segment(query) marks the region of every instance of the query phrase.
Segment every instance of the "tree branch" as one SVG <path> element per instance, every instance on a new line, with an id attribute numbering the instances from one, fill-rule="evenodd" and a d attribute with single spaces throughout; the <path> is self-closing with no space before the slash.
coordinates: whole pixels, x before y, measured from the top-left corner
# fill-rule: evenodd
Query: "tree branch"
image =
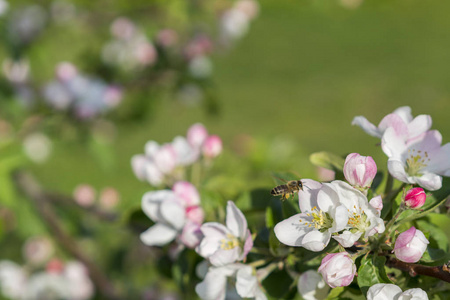
<path id="1" fill-rule="evenodd" d="M 30 200 L 48 228 L 60 245 L 63 248 L 74 257 L 83 263 L 87 268 L 91 278 L 101 294 L 106 299 L 116 300 L 121 298 L 116 293 L 112 284 L 98 266 L 87 256 L 80 249 L 76 243 L 64 229 L 62 225 L 50 204 L 45 194 L 34 178 L 29 173 L 19 172 L 15 174 L 16 182 L 19 188 Z"/>
<path id="2" fill-rule="evenodd" d="M 432 277 L 437 278 L 450 283 L 450 271 L 447 265 L 439 266 L 426 266 L 418 264 L 408 263 L 403 262 L 395 258 L 387 256 L 387 266 L 393 268 L 399 269 L 399 270 L 408 272 L 411 276 L 422 275 L 428 276 Z"/>

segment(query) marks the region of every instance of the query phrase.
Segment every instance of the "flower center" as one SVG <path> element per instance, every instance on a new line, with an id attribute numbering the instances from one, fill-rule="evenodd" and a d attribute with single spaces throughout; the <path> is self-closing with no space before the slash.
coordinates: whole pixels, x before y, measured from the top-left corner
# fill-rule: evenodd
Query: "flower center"
<path id="1" fill-rule="evenodd" d="M 331 218 L 329 214 L 317 209 L 317 207 L 313 207 L 312 211 L 311 212 L 306 214 L 311 219 L 309 220 L 304 220 L 300 219 L 299 222 L 304 224 L 304 225 L 309 227 L 313 227 L 320 231 L 324 231 L 332 227 L 333 223 L 333 219 Z"/>
<path id="2" fill-rule="evenodd" d="M 352 211 L 348 210 L 349 216 L 348 222 L 347 224 L 353 228 L 357 229 L 359 231 L 364 231 L 367 226 L 366 222 L 367 218 L 367 217 L 364 211 L 361 207 L 357 208 L 355 204 L 354 206 L 354 210 Z"/>
<path id="3" fill-rule="evenodd" d="M 415 149 L 409 149 L 408 152 L 408 156 L 409 156 L 406 160 L 406 166 L 407 164 L 406 170 L 408 174 L 412 176 L 419 175 L 420 175 L 420 173 L 421 169 L 427 166 L 427 164 L 430 160 L 426 151 L 422 152 L 421 150 L 416 151 Z"/>
<path id="4" fill-rule="evenodd" d="M 224 250 L 230 250 L 236 247 L 238 247 L 240 246 L 238 238 L 237 238 L 233 235 L 229 233 L 226 235 L 226 239 L 222 239 L 220 242 L 220 248 Z"/>

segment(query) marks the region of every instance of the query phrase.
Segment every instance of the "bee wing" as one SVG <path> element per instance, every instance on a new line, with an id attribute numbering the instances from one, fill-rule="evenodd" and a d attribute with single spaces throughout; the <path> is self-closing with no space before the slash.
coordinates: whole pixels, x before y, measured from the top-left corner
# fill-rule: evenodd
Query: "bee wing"
<path id="1" fill-rule="evenodd" d="M 280 185 L 280 184 L 284 184 L 288 182 L 289 181 L 282 178 L 278 177 L 274 175 L 271 176 L 274 178 L 275 184 Z"/>

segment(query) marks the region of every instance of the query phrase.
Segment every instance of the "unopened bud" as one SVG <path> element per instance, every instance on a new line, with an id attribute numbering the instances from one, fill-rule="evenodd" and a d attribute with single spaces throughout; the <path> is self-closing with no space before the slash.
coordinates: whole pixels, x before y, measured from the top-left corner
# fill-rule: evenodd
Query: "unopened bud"
<path id="1" fill-rule="evenodd" d="M 424 190 L 421 188 L 417 187 L 411 189 L 407 192 L 405 197 L 404 200 L 405 205 L 409 208 L 415 209 L 423 206 L 426 200 L 426 194 Z"/>

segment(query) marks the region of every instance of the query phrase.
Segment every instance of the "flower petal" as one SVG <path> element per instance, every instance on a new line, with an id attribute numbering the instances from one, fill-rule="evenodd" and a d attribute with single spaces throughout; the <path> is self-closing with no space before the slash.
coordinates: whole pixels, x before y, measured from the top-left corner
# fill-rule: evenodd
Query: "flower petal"
<path id="1" fill-rule="evenodd" d="M 226 281 L 227 276 L 222 272 L 221 268 L 210 268 L 203 281 L 196 285 L 195 290 L 201 299 L 210 300 L 224 300 L 226 292 L 227 280 Z"/>
<path id="2" fill-rule="evenodd" d="M 334 239 L 339 242 L 340 245 L 345 248 L 352 247 L 357 240 L 361 237 L 362 233 L 363 232 L 359 231 L 355 233 L 351 233 L 351 232 L 347 230 L 342 233 L 336 236 L 333 236 Z"/>
<path id="3" fill-rule="evenodd" d="M 165 222 L 172 225 L 175 229 L 180 230 L 182 229 L 185 223 L 185 210 L 181 203 L 177 200 L 167 200 L 163 202 L 162 202 L 160 206 L 160 211 L 161 215 L 164 219 Z"/>
<path id="4" fill-rule="evenodd" d="M 328 231 L 322 232 L 315 230 L 308 232 L 303 238 L 302 242 L 302 246 L 306 249 L 317 252 L 322 250 L 327 246 L 329 242 L 331 237 L 331 233 Z"/>
<path id="5" fill-rule="evenodd" d="M 411 182 L 406 173 L 405 168 L 402 162 L 396 159 L 389 159 L 388 162 L 388 169 L 390 174 L 395 178 L 403 182 L 408 183 L 414 183 L 416 182 Z"/>
<path id="6" fill-rule="evenodd" d="M 408 135 L 408 129 L 407 124 L 404 119 L 398 115 L 394 113 L 386 116 L 382 119 L 378 127 L 381 132 L 385 132 L 388 128 L 393 128 L 396 134 L 404 139 L 407 139 Z"/>
<path id="7" fill-rule="evenodd" d="M 366 133 L 372 136 L 376 137 L 381 138 L 381 133 L 376 126 L 368 121 L 365 117 L 361 116 L 357 116 L 353 119 L 352 124 L 352 125 L 356 125 L 363 129 Z"/>
<path id="8" fill-rule="evenodd" d="M 393 128 L 387 128 L 382 137 L 381 142 L 381 146 L 383 151 L 389 158 L 393 157 L 398 158 L 400 158 L 402 154 L 406 151 L 405 137 L 402 137 L 397 134 Z"/>
<path id="9" fill-rule="evenodd" d="M 243 267 L 237 271 L 236 276 L 236 289 L 239 295 L 243 298 L 254 298 L 256 289 L 258 289 L 258 282 L 257 278 L 253 275 L 253 268 L 249 266 L 245 266 Z"/>
<path id="10" fill-rule="evenodd" d="M 160 190 L 158 191 L 153 191 L 145 193 L 142 199 L 141 207 L 144 213 L 151 219 L 155 222 L 163 221 L 164 217 L 160 215 L 159 207 L 163 201 L 169 200 L 174 198 L 174 193 L 169 190 Z"/>
<path id="11" fill-rule="evenodd" d="M 178 181 L 173 185 L 172 189 L 177 196 L 184 200 L 184 204 L 186 207 L 198 205 L 200 204 L 200 196 L 195 186 L 189 182 L 185 181 Z"/>
<path id="12" fill-rule="evenodd" d="M 200 229 L 204 237 L 201 241 L 199 246 L 196 248 L 196 252 L 203 257 L 207 258 L 211 256 L 214 252 L 218 250 L 220 246 L 220 242 L 222 239 L 226 239 L 226 237 L 229 232 L 228 228 L 221 224 L 214 222 L 210 222 L 202 225 Z"/>
<path id="13" fill-rule="evenodd" d="M 298 193 L 300 210 L 303 212 L 311 211 L 314 206 L 317 206 L 317 195 L 322 185 L 321 183 L 310 179 L 302 179 L 302 183 L 304 187 L 304 189 L 299 191 Z"/>
<path id="14" fill-rule="evenodd" d="M 245 239 L 248 227 L 246 218 L 245 217 L 241 211 L 235 206 L 234 202 L 228 200 L 227 207 L 226 224 L 234 236 L 238 237 L 242 240 L 244 240 Z"/>
<path id="15" fill-rule="evenodd" d="M 231 249 L 219 249 L 214 252 L 210 257 L 209 255 L 209 260 L 213 266 L 224 266 L 235 262 L 239 260 L 240 253 L 241 249 L 239 247 L 235 247 Z"/>
<path id="16" fill-rule="evenodd" d="M 440 189 L 442 186 L 442 177 L 438 175 L 431 173 L 427 173 L 419 177 L 415 177 L 417 184 L 424 188 L 429 190 L 432 191 Z"/>
<path id="17" fill-rule="evenodd" d="M 413 137 L 421 134 L 427 131 L 431 128 L 432 122 L 432 118 L 428 115 L 419 115 L 413 119 L 408 125 L 408 132 L 410 137 Z"/>
<path id="18" fill-rule="evenodd" d="M 302 246 L 302 238 L 306 233 L 308 229 L 301 225 L 300 220 L 305 214 L 298 214 L 291 217 L 280 222 L 275 226 L 274 231 L 276 236 L 280 242 L 289 246 Z"/>
<path id="19" fill-rule="evenodd" d="M 140 238 L 143 243 L 149 246 L 162 246 L 172 241 L 175 237 L 178 231 L 167 225 L 161 223 L 157 223 L 142 233 L 141 232 Z"/>

